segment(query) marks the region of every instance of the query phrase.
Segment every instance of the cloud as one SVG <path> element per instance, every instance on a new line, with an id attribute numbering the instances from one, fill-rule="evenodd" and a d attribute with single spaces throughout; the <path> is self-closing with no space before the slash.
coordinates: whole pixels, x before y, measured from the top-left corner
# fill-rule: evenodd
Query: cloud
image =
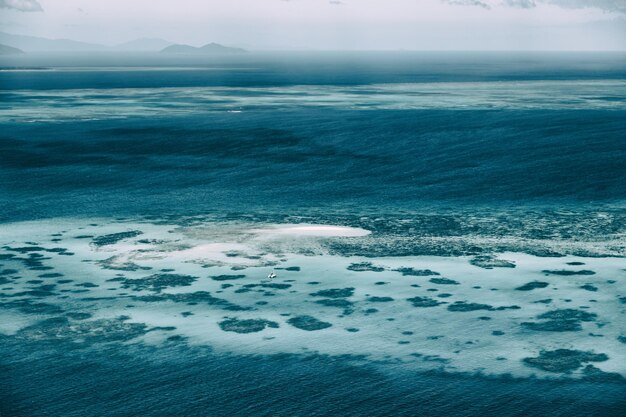
<path id="1" fill-rule="evenodd" d="M 547 3 L 557 5 L 564 8 L 596 8 L 607 11 L 612 12 L 626 13 L 626 1 L 622 0 L 542 0 L 543 3 Z"/>
<path id="2" fill-rule="evenodd" d="M 443 2 L 452 5 L 477 6 L 485 9 L 489 9 L 500 6 L 528 9 L 536 7 L 539 4 L 549 4 L 558 6 L 562 8 L 574 9 L 589 8 L 595 8 L 609 12 L 626 13 L 626 0 L 440 0 Z"/>
<path id="3" fill-rule="evenodd" d="M 534 0 L 506 0 L 502 3 L 505 5 L 511 7 L 523 8 L 527 9 L 536 7 L 536 4 Z"/>
<path id="4" fill-rule="evenodd" d="M 25 12 L 33 12 L 44 11 L 40 4 L 37 0 L 0 0 L 0 8 L 10 9 Z"/>
<path id="5" fill-rule="evenodd" d="M 491 9 L 491 6 L 486 3 L 482 1 L 476 0 L 441 0 L 444 2 L 452 5 L 469 6 L 478 6 L 487 9 Z"/>

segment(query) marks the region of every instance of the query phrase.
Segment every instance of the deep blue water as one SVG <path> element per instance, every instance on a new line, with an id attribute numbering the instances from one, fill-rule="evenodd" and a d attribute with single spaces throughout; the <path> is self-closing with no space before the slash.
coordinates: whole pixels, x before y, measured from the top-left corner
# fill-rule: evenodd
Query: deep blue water
<path id="1" fill-rule="evenodd" d="M 602 382 L 565 382 L 467 376 L 432 373 L 409 373 L 399 370 L 390 375 L 382 373 L 371 366 L 354 366 L 345 358 L 332 358 L 313 355 L 305 358 L 288 355 L 223 357 L 202 349 L 154 348 L 103 349 L 87 355 L 71 347 L 23 343 L 18 345 L 8 342 L 9 351 L 4 358 L 3 378 L 0 382 L 3 415 L 54 415 L 73 416 L 96 415 L 171 415 L 226 416 L 235 415 L 258 416 L 319 416 L 326 415 L 435 416 L 448 415 L 471 416 L 499 415 L 516 416 L 620 416 L 626 404 L 624 385 Z M 33 381 L 46 381 L 37 385 Z"/>
<path id="2" fill-rule="evenodd" d="M 2 67 L 8 68 L 64 69 L 63 73 L 38 73 L 3 74 L 0 89 L 119 88 L 230 86 L 342 85 L 363 85 L 381 83 L 396 83 L 469 81 L 623 79 L 625 53 L 589 53 L 541 52 L 532 53 L 480 52 L 294 52 L 289 53 L 268 53 L 218 57 L 178 56 L 128 53 L 124 54 L 97 53 L 79 55 L 39 54 L 17 57 L 3 57 Z M 185 70 L 162 73 L 144 70 L 164 67 Z M 109 71 L 116 68 L 136 69 L 132 71 Z M 85 67 L 92 71 L 84 73 Z M 136 71 L 137 67 L 145 71 Z"/>
<path id="3" fill-rule="evenodd" d="M 304 216 L 311 222 L 343 223 L 406 236 L 481 236 L 491 238 L 529 238 L 602 242 L 622 235 L 626 227 L 626 60 L 624 54 L 354 54 L 268 54 L 219 60 L 101 55 L 89 57 L 30 56 L 0 60 L 0 146 L 0 236 L 2 224 L 25 220 L 150 216 L 155 219 L 208 214 L 227 219 L 273 220 Z M 385 372 L 345 357 L 289 356 L 223 356 L 184 347 L 152 348 L 111 344 L 79 348 L 20 341 L 4 336 L 0 348 L 0 412 L 1 416 L 170 415 L 579 415 L 618 416 L 626 410 L 623 381 L 550 381 L 436 373 Z M 390 247 L 388 255 L 421 253 Z M 481 248 L 459 248 L 458 253 L 477 253 Z M 610 249 L 623 253 L 623 244 Z"/>
<path id="4" fill-rule="evenodd" d="M 89 121 L 48 123 L 43 130 L 39 123 L 5 125 L 0 142 L 2 156 L 0 191 L 1 220 L 75 214 L 114 215 L 173 213 L 199 213 L 213 208 L 245 212 L 251 207 L 281 210 L 315 208 L 340 209 L 345 205 L 388 211 L 414 209 L 434 204 L 453 206 L 457 204 L 577 204 L 622 202 L 626 196 L 626 141 L 623 136 L 624 111 L 502 110 L 441 110 L 357 111 L 308 109 L 304 110 L 192 116 Z"/>
<path id="5" fill-rule="evenodd" d="M 340 208 L 344 205 L 373 207 L 377 210 L 416 209 L 429 204 L 486 204 L 603 203 L 622 202 L 626 196 L 626 138 L 624 134 L 626 60 L 623 54 L 525 54 L 386 54 L 265 55 L 214 62 L 186 62 L 180 63 L 147 58 L 143 68 L 132 68 L 140 59 L 129 56 L 67 59 L 37 56 L 3 64 L 7 68 L 33 68 L 47 63 L 51 71 L 1 71 L 2 108 L 11 112 L 0 120 L 0 203 L 2 220 L 76 214 L 111 215 L 166 211 L 202 212 L 214 208 L 248 211 L 250 207 L 274 207 L 280 211 L 311 207 Z M 367 85 L 388 87 L 412 82 L 411 102 L 405 103 L 402 88 L 390 92 L 368 90 Z M 213 86 L 222 86 L 219 98 L 186 94 Z M 336 90 L 347 83 L 359 90 Z M 301 103 L 297 97 L 307 98 L 313 94 L 312 103 Z M 328 102 L 337 94 L 342 94 L 340 103 Z M 351 100 L 360 100 L 358 108 L 350 108 Z M 305 87 L 322 89 L 311 94 Z M 260 91 L 248 86 L 265 86 Z M 592 84 L 611 80 L 612 84 Z"/>

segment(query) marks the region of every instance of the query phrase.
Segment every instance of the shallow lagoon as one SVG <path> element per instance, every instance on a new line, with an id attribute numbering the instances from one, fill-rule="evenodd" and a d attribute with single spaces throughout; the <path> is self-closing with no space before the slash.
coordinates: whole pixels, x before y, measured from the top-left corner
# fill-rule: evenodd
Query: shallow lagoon
<path id="1" fill-rule="evenodd" d="M 374 363 L 420 371 L 559 379 L 602 378 L 619 382 L 626 375 L 624 347 L 624 259 L 617 257 L 540 257 L 519 252 L 492 253 L 488 256 L 433 256 L 364 257 L 337 253 L 337 244 L 357 245 L 360 241 L 379 238 L 365 229 L 311 225 L 249 223 L 244 221 L 218 222 L 196 222 L 192 225 L 138 219 L 133 221 L 64 219 L 56 221 L 5 224 L 1 252 L 4 283 L 1 292 L 2 333 L 23 341 L 51 340 L 82 344 L 128 342 L 159 346 L 175 341 L 198 347 L 205 346 L 220 354 L 255 355 L 291 354 L 354 355 Z M 272 270 L 278 277 L 267 279 Z"/>

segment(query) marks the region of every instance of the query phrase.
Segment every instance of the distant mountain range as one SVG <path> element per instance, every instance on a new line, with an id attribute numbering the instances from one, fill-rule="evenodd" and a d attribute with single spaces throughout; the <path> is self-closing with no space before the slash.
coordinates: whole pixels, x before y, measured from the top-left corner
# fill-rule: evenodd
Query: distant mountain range
<path id="1" fill-rule="evenodd" d="M 45 52 L 78 51 L 100 51 L 108 49 L 102 45 L 86 43 L 67 39 L 50 39 L 31 36 L 20 35 L 16 35 L 0 32 L 0 43 L 21 49 L 25 52 Z"/>
<path id="2" fill-rule="evenodd" d="M 195 47 L 188 45 L 180 44 L 176 44 L 168 46 L 161 50 L 162 53 L 177 54 L 224 54 L 243 53 L 247 51 L 245 49 L 224 46 L 216 43 L 210 43 L 200 47 Z"/>
<path id="3" fill-rule="evenodd" d="M 21 50 L 20 49 L 5 45 L 1 44 L 0 45 L 0 55 L 17 55 L 22 54 L 25 52 Z"/>
<path id="4" fill-rule="evenodd" d="M 116 51 L 159 52 L 167 53 L 192 54 L 220 54 L 239 53 L 246 52 L 244 49 L 224 46 L 216 43 L 210 43 L 201 47 L 194 47 L 189 45 L 175 44 L 166 40 L 155 38 L 141 38 L 113 46 L 108 46 L 65 39 L 51 39 L 39 37 L 22 35 L 16 35 L 3 32 L 0 32 L 0 54 L 4 55 L 21 53 L 26 52 L 83 52 Z M 14 52 L 6 48 L 18 49 Z"/>
<path id="5" fill-rule="evenodd" d="M 115 46 L 113 49 L 123 51 L 160 51 L 165 48 L 172 44 L 172 42 L 157 38 L 142 38 L 123 43 Z"/>

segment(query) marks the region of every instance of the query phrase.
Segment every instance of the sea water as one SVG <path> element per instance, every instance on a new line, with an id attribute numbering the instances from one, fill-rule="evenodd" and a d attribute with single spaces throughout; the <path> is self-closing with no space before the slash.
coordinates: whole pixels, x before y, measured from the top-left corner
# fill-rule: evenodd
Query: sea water
<path id="1" fill-rule="evenodd" d="M 96 55 L 91 57 L 35 56 L 3 58 L 0 83 L 0 413 L 10 415 L 621 415 L 625 405 L 626 199 L 626 65 L 623 54 L 472 54 L 404 53 L 300 54 L 292 53 L 223 58 Z"/>

